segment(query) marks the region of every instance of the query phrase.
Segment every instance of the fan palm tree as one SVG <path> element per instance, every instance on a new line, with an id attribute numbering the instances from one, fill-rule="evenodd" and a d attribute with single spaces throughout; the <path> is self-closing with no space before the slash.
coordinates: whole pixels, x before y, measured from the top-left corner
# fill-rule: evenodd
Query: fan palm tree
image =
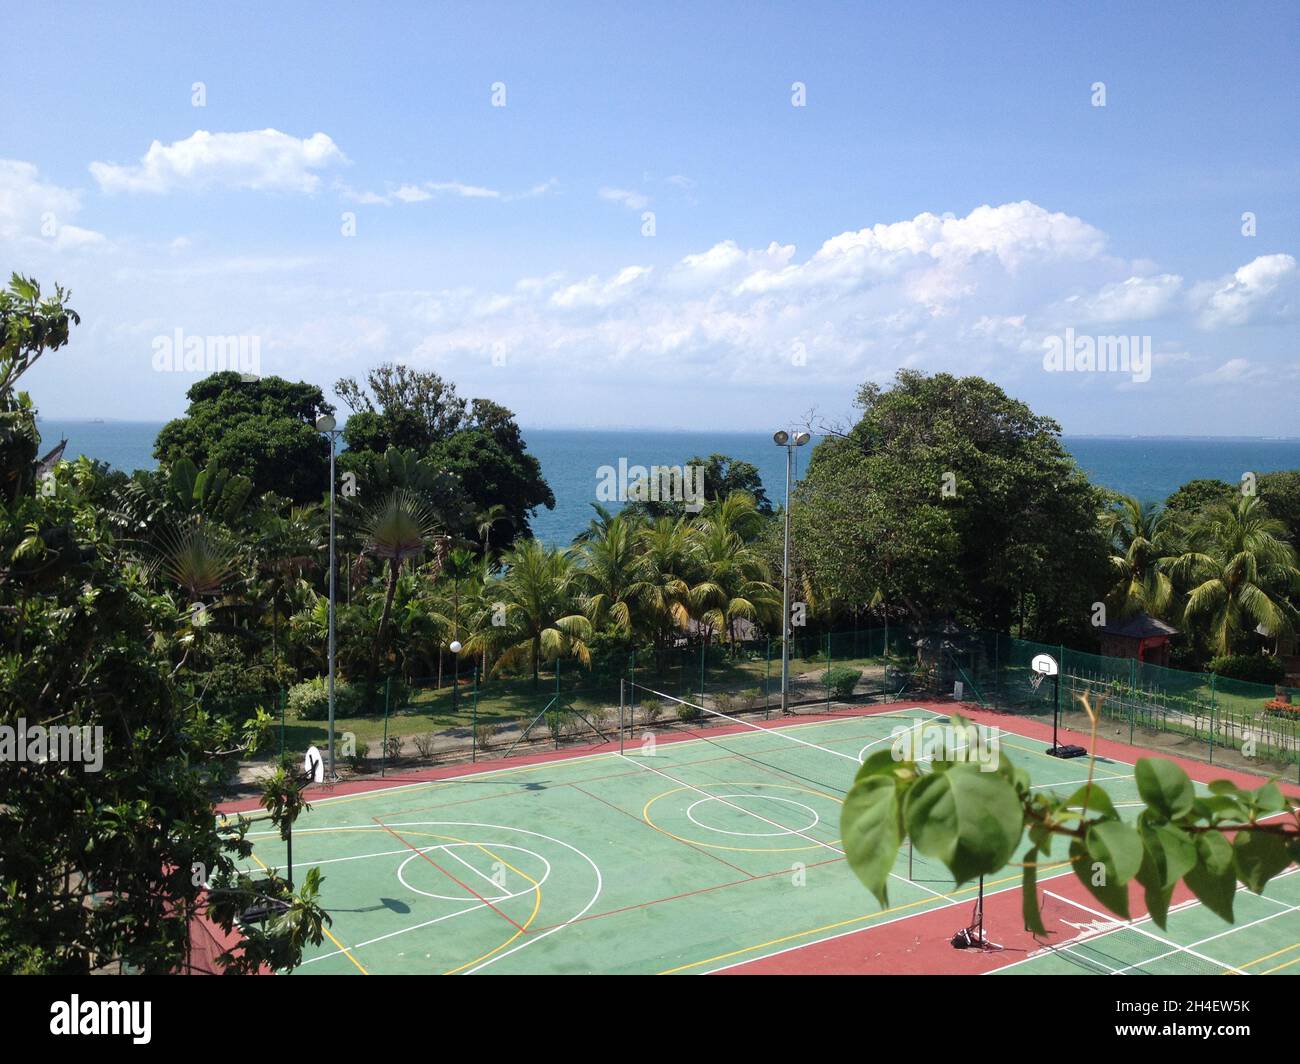
<path id="1" fill-rule="evenodd" d="M 377 631 L 370 670 L 370 680 L 376 675 L 391 617 L 392 604 L 402 564 L 421 555 L 433 546 L 441 547 L 446 540 L 435 536 L 436 522 L 429 509 L 414 492 L 406 489 L 396 489 L 370 512 L 363 524 L 363 553 L 388 565 L 388 576 L 384 602 Z"/>
<path id="2" fill-rule="evenodd" d="M 1123 619 L 1141 611 L 1162 619 L 1168 616 L 1174 604 L 1174 586 L 1168 572 L 1171 560 L 1178 555 L 1176 540 L 1179 532 L 1172 514 L 1158 506 L 1141 504 L 1134 496 L 1120 495 L 1114 508 L 1101 515 L 1112 546 L 1111 564 L 1118 577 L 1109 597 L 1111 604 Z"/>
<path id="3" fill-rule="evenodd" d="M 577 608 L 580 592 L 580 572 L 569 552 L 543 546 L 529 538 L 501 557 L 505 572 L 485 590 L 492 610 L 503 623 L 483 626 L 471 639 L 466 648 L 475 652 L 493 643 L 500 650 L 495 669 L 526 663 L 531 667 L 534 684 L 538 683 L 541 661 L 570 656 L 589 666 L 591 658 L 588 643 L 593 629 L 589 620 Z"/>
<path id="4" fill-rule="evenodd" d="M 1300 575 L 1294 550 L 1286 540 L 1285 524 L 1269 516 L 1257 497 L 1251 496 L 1211 507 L 1191 532 L 1193 548 L 1170 563 L 1171 575 L 1188 586 L 1184 619 L 1190 625 L 1204 625 L 1210 643 L 1219 654 L 1226 654 L 1243 643 L 1243 637 L 1258 629 L 1275 638 L 1295 629 L 1296 611 L 1286 596 L 1300 589 Z"/>

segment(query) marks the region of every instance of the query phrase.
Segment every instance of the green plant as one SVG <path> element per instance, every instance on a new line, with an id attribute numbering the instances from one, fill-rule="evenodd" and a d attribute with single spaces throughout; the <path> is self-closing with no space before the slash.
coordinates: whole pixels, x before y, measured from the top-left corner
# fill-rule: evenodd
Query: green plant
<path id="1" fill-rule="evenodd" d="M 474 729 L 474 738 L 477 748 L 485 750 L 490 748 L 495 737 L 496 731 L 496 725 L 484 723 L 476 725 Z"/>
<path id="2" fill-rule="evenodd" d="M 676 713 L 678 720 L 684 723 L 689 723 L 698 720 L 702 715 L 702 711 L 698 706 L 684 702 L 676 703 Z"/>
<path id="3" fill-rule="evenodd" d="M 428 759 L 432 757 L 434 752 L 437 737 L 435 733 L 430 732 L 421 734 L 413 737 L 413 742 L 421 758 Z"/>
<path id="4" fill-rule="evenodd" d="M 288 696 L 288 712 L 300 720 L 311 721 L 328 719 L 328 683 L 326 677 L 317 677 L 291 687 Z M 356 716 L 361 710 L 363 699 L 360 690 L 337 676 L 335 682 L 335 718 Z"/>
<path id="5" fill-rule="evenodd" d="M 1277 684 L 1285 680 L 1286 672 L 1284 665 L 1278 658 L 1260 654 L 1233 654 L 1214 657 L 1205 666 L 1206 671 L 1228 678 L 1264 684 Z"/>
<path id="6" fill-rule="evenodd" d="M 401 757 L 403 746 L 403 739 L 399 736 L 390 736 L 383 741 L 383 745 L 384 755 L 387 762 L 391 763 L 399 761 Z"/>
<path id="7" fill-rule="evenodd" d="M 842 667 L 828 669 L 822 679 L 827 686 L 831 696 L 838 700 L 844 700 L 851 697 L 861 675 L 861 669 Z"/>
<path id="8" fill-rule="evenodd" d="M 658 721 L 663 712 L 663 705 L 660 699 L 651 697 L 643 700 L 638 705 L 642 721 L 647 725 L 651 725 Z"/>
<path id="9" fill-rule="evenodd" d="M 364 742 L 359 742 L 348 756 L 348 761 L 354 771 L 360 772 L 365 770 L 370 748 L 369 744 Z"/>
<path id="10" fill-rule="evenodd" d="M 1067 795 L 1033 786 L 1029 774 L 999 749 L 991 762 L 932 760 L 930 772 L 922 772 L 909 745 L 899 745 L 873 754 L 860 769 L 842 807 L 841 830 L 848 864 L 883 905 L 888 905 L 887 883 L 903 840 L 910 839 L 917 851 L 943 862 L 959 885 L 1002 870 L 1020 850 L 1024 925 L 1036 934 L 1047 934 L 1038 906 L 1038 869 L 1054 861 L 1053 848 L 1060 839 L 1068 852 L 1057 856 L 1104 907 L 1124 919 L 1130 919 L 1130 881 L 1143 887 L 1146 908 L 1155 924 L 1164 929 L 1173 892 L 1181 881 L 1210 910 L 1231 923 L 1238 881 L 1257 894 L 1277 875 L 1300 859 L 1300 799 L 1288 798 L 1274 781 L 1249 791 L 1222 779 L 1211 784 L 1201 796 L 1178 764 L 1165 759 L 1139 758 L 1134 774 L 1142 807 L 1133 823 L 1124 821 L 1106 790 L 1094 782 L 1095 753 L 1089 762 L 1087 783 Z M 1095 750 L 1099 711 L 1086 696 L 1080 700 L 1092 723 L 1091 749 Z M 967 740 L 980 734 L 968 721 L 955 717 L 941 727 L 958 729 Z"/>

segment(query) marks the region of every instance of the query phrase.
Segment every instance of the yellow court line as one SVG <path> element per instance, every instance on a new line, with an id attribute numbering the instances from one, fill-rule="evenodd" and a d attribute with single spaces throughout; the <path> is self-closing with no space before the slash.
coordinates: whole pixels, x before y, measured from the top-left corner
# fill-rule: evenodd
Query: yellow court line
<path id="1" fill-rule="evenodd" d="M 1273 952 L 1243 963 L 1238 967 L 1245 968 L 1269 960 L 1296 949 L 1300 947 L 1300 941 Z M 1287 963 L 1296 963 L 1300 958 L 1295 959 L 1297 960 Z"/>
<path id="2" fill-rule="evenodd" d="M 1300 956 L 1294 959 L 1270 969 L 1264 971 L 1258 974 L 1265 975 L 1273 974 L 1283 969 L 1296 964 L 1300 964 Z"/>
<path id="3" fill-rule="evenodd" d="M 341 942 L 322 924 L 321 928 L 323 932 L 352 962 L 365 976 L 371 974 L 360 963 L 346 946 Z M 261 867 L 265 871 L 270 872 L 270 868 L 254 853 L 249 853 L 253 858 Z"/>
<path id="4" fill-rule="evenodd" d="M 789 935 L 663 971 L 657 974 L 664 975 L 674 974 L 809 936 L 876 919 L 883 916 L 934 903 L 936 899 L 928 897 L 886 909 L 876 913 L 830 924 Z M 978 885 L 963 888 L 942 896 L 954 903 L 959 895 L 978 890 Z M 985 888 L 1021 880 L 1020 874 L 1002 878 L 985 884 Z M 1062 867 L 1069 862 L 1061 862 L 1048 867 L 1052 869 Z M 936 911 L 947 906 L 935 906 Z"/>

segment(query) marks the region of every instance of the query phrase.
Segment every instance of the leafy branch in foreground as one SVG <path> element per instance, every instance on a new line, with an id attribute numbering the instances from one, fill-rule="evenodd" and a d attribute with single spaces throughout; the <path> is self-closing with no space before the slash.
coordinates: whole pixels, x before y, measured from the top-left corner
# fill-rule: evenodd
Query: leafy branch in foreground
<path id="1" fill-rule="evenodd" d="M 902 843 L 909 838 L 916 850 L 945 864 L 959 885 L 1006 868 L 1027 837 L 1028 844 L 1020 860 L 1025 928 L 1045 935 L 1037 898 L 1037 872 L 1051 863 L 1058 838 L 1066 853 L 1052 867 L 1068 863 L 1075 876 L 1108 911 L 1129 920 L 1129 883 L 1135 879 L 1144 890 L 1146 908 L 1158 926 L 1165 927 L 1170 899 L 1180 880 L 1211 910 L 1231 923 L 1238 882 L 1257 894 L 1291 863 L 1300 864 L 1300 799 L 1288 797 L 1274 781 L 1249 791 L 1225 780 L 1215 781 L 1199 796 L 1185 771 L 1169 759 L 1143 758 L 1136 762 L 1135 777 L 1142 806 L 1133 823 L 1123 821 L 1109 793 L 1093 781 L 1095 752 L 1089 760 L 1088 782 L 1067 796 L 1033 787 L 1028 773 L 1004 755 L 976 760 L 965 757 L 979 740 L 976 726 L 957 716 L 927 726 L 947 733 L 932 761 L 898 740 L 863 763 L 845 800 L 840 823 L 849 866 L 883 905 L 888 905 L 887 884 Z M 1097 713 L 1085 698 L 1084 707 L 1093 721 L 1094 751 Z"/>

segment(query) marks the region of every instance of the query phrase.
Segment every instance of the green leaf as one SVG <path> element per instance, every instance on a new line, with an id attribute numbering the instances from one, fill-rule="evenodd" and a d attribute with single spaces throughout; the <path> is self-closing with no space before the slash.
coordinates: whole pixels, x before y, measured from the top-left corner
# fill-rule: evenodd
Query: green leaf
<path id="1" fill-rule="evenodd" d="M 1105 864 L 1109 873 L 1120 885 L 1125 884 L 1135 876 L 1141 865 L 1143 857 L 1143 846 L 1141 838 L 1135 829 L 1120 821 L 1105 821 L 1093 825 L 1087 832 L 1087 849 L 1092 856 Z"/>
<path id="2" fill-rule="evenodd" d="M 928 775 L 912 786 L 906 798 L 904 813 L 907 832 L 919 852 L 943 861 L 953 874 L 958 885 L 978 876 L 1000 870 L 1010 859 L 1023 831 L 1023 811 L 1015 788 L 998 774 L 982 772 L 972 764 L 954 764 L 947 772 Z"/>
<path id="3" fill-rule="evenodd" d="M 1158 842 L 1158 851 L 1153 849 L 1153 856 L 1158 856 L 1161 862 L 1162 885 L 1171 890 L 1196 863 L 1198 858 L 1196 845 L 1192 837 L 1180 829 L 1170 825 L 1158 825 L 1147 829 Z"/>
<path id="4" fill-rule="evenodd" d="M 1091 854 L 1080 840 L 1074 839 L 1070 846 L 1071 867 L 1078 879 L 1105 908 L 1126 920 L 1130 918 L 1129 893 L 1126 884 L 1117 882 L 1113 869 L 1107 866 L 1106 862 Z"/>
<path id="5" fill-rule="evenodd" d="M 1276 783 L 1270 781 L 1252 792 L 1255 807 L 1259 814 L 1267 815 L 1287 809 L 1287 801 L 1281 790 Z"/>
<path id="6" fill-rule="evenodd" d="M 1197 842 L 1198 860 L 1196 866 L 1187 872 L 1184 878 L 1187 885 L 1201 902 L 1227 922 L 1232 923 L 1234 919 L 1233 912 L 1237 883 L 1232 857 L 1232 845 L 1222 836 L 1212 832 L 1200 837 Z"/>
<path id="7" fill-rule="evenodd" d="M 1086 806 L 1089 813 L 1095 813 L 1106 819 L 1118 819 L 1119 815 L 1116 810 L 1110 797 L 1100 786 L 1094 783 L 1091 788 L 1086 785 L 1078 790 L 1065 801 L 1065 808 L 1081 810 Z"/>
<path id="8" fill-rule="evenodd" d="M 1041 915 L 1036 889 L 1037 879 L 1037 862 L 1040 852 L 1032 846 L 1023 857 L 1024 866 L 1022 880 L 1022 910 L 1025 929 L 1036 936 L 1042 936 L 1047 934 Z"/>
<path id="9" fill-rule="evenodd" d="M 1144 888 L 1144 900 L 1149 913 L 1159 928 L 1164 929 L 1167 923 L 1168 904 L 1172 896 L 1173 888 L 1164 886 L 1164 873 L 1165 863 L 1159 840 L 1148 832 L 1143 832 L 1144 858 L 1136 878 Z"/>
<path id="10" fill-rule="evenodd" d="M 1144 758 L 1136 761 L 1135 776 L 1141 798 L 1152 808 L 1168 819 L 1178 819 L 1191 811 L 1195 795 L 1191 780 L 1179 766 L 1169 760 Z"/>
<path id="11" fill-rule="evenodd" d="M 1261 893 L 1269 880 L 1289 865 L 1290 857 L 1285 840 L 1279 835 L 1257 831 L 1239 831 L 1233 843 L 1234 858 L 1237 874 L 1243 883 L 1256 894 Z"/>
<path id="12" fill-rule="evenodd" d="M 887 883 L 901 843 L 897 789 L 892 777 L 861 773 L 844 800 L 841 817 L 841 835 L 848 863 L 858 877 L 876 897 L 882 906 L 888 906 Z"/>

